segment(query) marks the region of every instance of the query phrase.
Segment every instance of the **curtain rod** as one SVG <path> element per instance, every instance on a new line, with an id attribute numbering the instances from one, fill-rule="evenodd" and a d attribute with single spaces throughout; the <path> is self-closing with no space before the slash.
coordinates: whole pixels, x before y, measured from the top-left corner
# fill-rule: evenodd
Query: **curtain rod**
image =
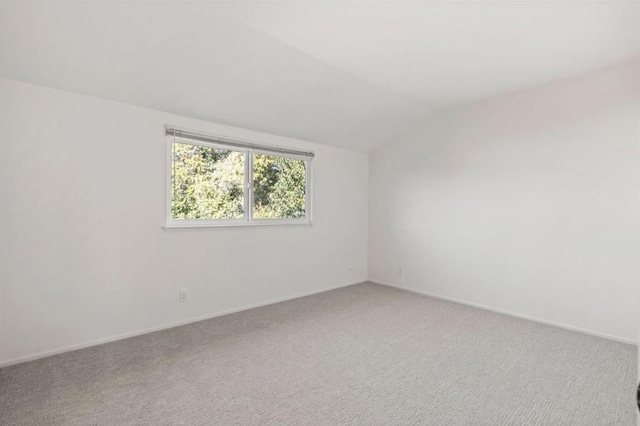
<path id="1" fill-rule="evenodd" d="M 177 128 L 168 126 L 166 128 L 166 135 L 185 140 L 214 143 L 232 147 L 248 149 L 285 154 L 309 157 L 314 157 L 314 152 L 303 151 L 281 147 L 264 145 L 245 140 L 238 139 L 220 135 L 210 135 Z"/>

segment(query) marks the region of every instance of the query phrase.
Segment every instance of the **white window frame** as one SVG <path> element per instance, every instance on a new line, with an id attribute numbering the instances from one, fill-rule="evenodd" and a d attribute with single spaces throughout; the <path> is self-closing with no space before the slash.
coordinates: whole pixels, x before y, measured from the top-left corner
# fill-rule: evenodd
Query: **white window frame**
<path id="1" fill-rule="evenodd" d="M 169 126 L 166 135 L 167 144 L 166 215 L 165 228 L 233 227 L 277 226 L 312 225 L 312 176 L 313 156 L 301 155 L 279 152 L 282 148 L 260 144 L 250 141 L 232 138 L 225 135 L 205 135 L 212 141 L 178 140 L 169 134 Z M 172 200 L 172 189 L 173 145 L 174 141 L 180 143 L 245 153 L 245 161 L 244 215 L 243 219 L 173 219 L 171 210 Z M 292 219 L 288 218 L 254 218 L 253 193 L 253 154 L 274 156 L 305 161 L 305 217 Z M 223 143 L 226 141 L 233 143 L 246 145 L 247 149 Z"/>

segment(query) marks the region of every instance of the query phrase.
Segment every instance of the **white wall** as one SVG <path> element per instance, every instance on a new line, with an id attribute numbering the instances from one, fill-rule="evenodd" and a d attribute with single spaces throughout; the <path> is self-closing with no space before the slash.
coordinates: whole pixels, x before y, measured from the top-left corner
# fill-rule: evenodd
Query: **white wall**
<path id="1" fill-rule="evenodd" d="M 1 270 L 0 365 L 50 352 L 278 299 L 364 281 L 367 277 L 367 233 L 368 155 L 280 137 L 203 122 L 161 112 L 0 79 L 0 125 L 3 130 L 0 175 L 1 191 L 0 228 Z M 166 124 L 315 151 L 313 188 L 314 226 L 172 230 L 162 230 L 165 216 Z M 178 304 L 178 288 L 189 289 L 191 301 Z"/>
<path id="2" fill-rule="evenodd" d="M 370 159 L 369 278 L 373 280 L 569 326 L 633 342 L 637 341 L 640 242 L 639 127 L 640 110 L 638 61 L 453 110 L 434 116 L 401 139 L 374 153 Z"/>

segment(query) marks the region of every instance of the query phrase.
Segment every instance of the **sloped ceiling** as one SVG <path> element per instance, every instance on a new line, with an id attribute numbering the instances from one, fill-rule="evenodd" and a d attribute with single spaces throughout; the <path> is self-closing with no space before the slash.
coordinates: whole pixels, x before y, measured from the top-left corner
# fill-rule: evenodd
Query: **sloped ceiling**
<path id="1" fill-rule="evenodd" d="M 409 130 L 430 113 L 602 68 L 637 57 L 640 50 L 640 2 L 482 2 L 216 2 L 148 2 L 0 3 L 0 76 L 41 85 L 124 102 L 206 120 L 298 138 L 354 150 L 370 151 Z"/>

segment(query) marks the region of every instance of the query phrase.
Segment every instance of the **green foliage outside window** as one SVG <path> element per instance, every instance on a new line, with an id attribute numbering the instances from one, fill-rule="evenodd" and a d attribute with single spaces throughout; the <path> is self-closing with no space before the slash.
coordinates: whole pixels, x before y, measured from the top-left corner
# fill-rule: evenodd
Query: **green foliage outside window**
<path id="1" fill-rule="evenodd" d="M 244 219 L 244 193 L 245 153 L 209 147 L 178 143 L 174 143 L 172 153 L 172 192 L 171 213 L 173 219 Z M 269 155 L 256 154 L 253 158 L 254 198 L 254 218 L 304 218 L 306 210 L 306 166 L 305 161 Z"/>
<path id="2" fill-rule="evenodd" d="M 305 161 L 268 155 L 255 155 L 253 160 L 254 178 L 254 218 L 305 218 L 305 208 L 306 172 Z"/>

